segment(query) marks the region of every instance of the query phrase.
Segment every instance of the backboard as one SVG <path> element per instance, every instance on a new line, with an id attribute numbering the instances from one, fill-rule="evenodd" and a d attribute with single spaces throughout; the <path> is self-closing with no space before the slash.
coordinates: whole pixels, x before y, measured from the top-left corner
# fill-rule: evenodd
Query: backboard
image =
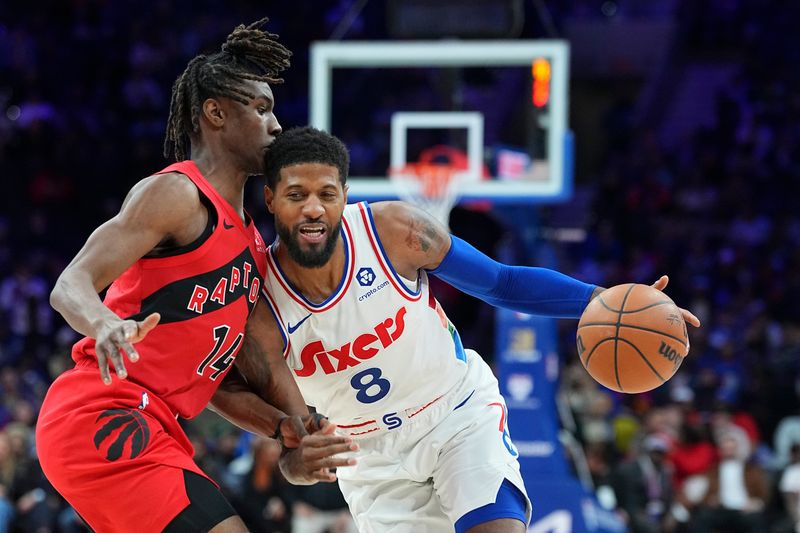
<path id="1" fill-rule="evenodd" d="M 394 169 L 414 161 L 432 145 L 447 145 L 459 156 L 464 172 L 459 188 L 460 200 L 488 199 L 495 203 L 524 204 L 567 200 L 572 192 L 573 145 L 568 123 L 569 46 L 560 40 L 506 41 L 444 41 L 352 42 L 320 42 L 312 44 L 310 67 L 310 124 L 340 137 L 351 150 L 350 200 L 396 199 L 399 195 L 388 175 Z"/>

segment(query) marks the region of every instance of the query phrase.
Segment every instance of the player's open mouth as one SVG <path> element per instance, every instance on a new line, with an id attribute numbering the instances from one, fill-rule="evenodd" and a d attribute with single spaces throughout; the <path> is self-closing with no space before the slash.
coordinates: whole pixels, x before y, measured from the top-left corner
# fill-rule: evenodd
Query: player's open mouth
<path id="1" fill-rule="evenodd" d="M 326 232 L 326 228 L 324 224 L 304 224 L 299 229 L 299 235 L 302 240 L 309 243 L 320 243 L 324 241 Z"/>

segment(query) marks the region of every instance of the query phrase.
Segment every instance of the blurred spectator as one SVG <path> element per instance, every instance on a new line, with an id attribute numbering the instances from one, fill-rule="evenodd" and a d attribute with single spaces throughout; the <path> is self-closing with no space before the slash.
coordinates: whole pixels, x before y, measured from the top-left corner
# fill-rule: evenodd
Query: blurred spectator
<path id="1" fill-rule="evenodd" d="M 688 421 L 682 426 L 681 436 L 675 448 L 669 455 L 669 460 L 674 469 L 674 485 L 679 491 L 683 486 L 684 482 L 689 478 L 705 474 L 716 462 L 717 458 L 716 448 L 711 441 L 706 429 L 699 421 Z"/>
<path id="2" fill-rule="evenodd" d="M 791 448 L 800 442 L 800 415 L 792 415 L 786 417 L 781 420 L 776 429 L 774 439 L 775 468 L 782 469 L 788 465 L 791 457 Z"/>
<path id="3" fill-rule="evenodd" d="M 791 446 L 790 453 L 790 460 L 789 464 L 783 471 L 780 477 L 779 489 L 787 515 L 788 523 L 785 529 L 786 533 L 796 533 L 800 532 L 800 442 L 796 442 Z"/>
<path id="4" fill-rule="evenodd" d="M 348 509 L 347 504 L 337 484 L 319 483 L 315 485 L 295 487 L 295 499 L 293 505 L 292 533 L 358 533 Z"/>
<path id="5" fill-rule="evenodd" d="M 669 440 L 660 434 L 648 434 L 641 444 L 641 451 L 636 458 L 620 465 L 614 475 L 613 485 L 620 509 L 624 510 L 631 533 L 657 533 L 674 531 L 676 523 L 671 514 L 673 502 L 673 494 L 670 468 L 664 459 L 670 448 Z"/>
<path id="6" fill-rule="evenodd" d="M 252 451 L 248 458 L 251 462 L 249 470 L 242 478 L 240 487 L 233 499 L 232 503 L 239 512 L 244 522 L 253 533 L 289 533 L 291 524 L 291 515 L 290 504 L 287 497 L 289 485 L 282 475 L 278 466 L 281 450 L 280 444 L 275 440 L 263 438 L 254 438 L 252 442 Z"/>
<path id="7" fill-rule="evenodd" d="M 708 482 L 706 474 L 717 463 L 717 451 L 710 438 L 707 426 L 699 417 L 691 417 L 686 418 L 681 430 L 680 438 L 674 449 L 669 455 L 668 460 L 673 466 L 673 482 L 676 503 L 674 510 L 675 517 L 681 524 L 681 531 L 686 531 L 686 525 L 691 521 L 691 514 L 704 497 L 707 490 Z"/>
<path id="8" fill-rule="evenodd" d="M 731 427 L 720 432 L 717 437 L 717 445 L 720 461 L 707 473 L 708 487 L 701 506 L 697 511 L 693 523 L 694 530 L 700 533 L 725 533 L 737 531 L 743 533 L 759 533 L 765 530 L 764 510 L 769 496 L 767 473 L 758 465 L 750 461 L 751 449 L 749 439 L 743 430 Z"/>
<path id="9" fill-rule="evenodd" d="M 800 532 L 800 442 L 796 442 L 791 446 L 789 464 L 781 473 L 778 486 L 783 502 L 783 506 L 786 512 L 786 516 L 783 524 L 779 524 L 779 529 L 781 532 L 792 533 Z"/>
<path id="10" fill-rule="evenodd" d="M 8 316 L 10 327 L 10 338 L 6 345 L 5 360 L 0 362 L 3 366 L 16 364 L 24 353 L 33 354 L 42 346 L 52 332 L 52 321 L 53 313 L 48 301 L 48 285 L 44 278 L 32 272 L 27 260 L 19 260 L 14 269 L 13 274 L 0 282 L 0 310 Z"/>
<path id="11" fill-rule="evenodd" d="M 42 533 L 54 531 L 61 501 L 45 478 L 37 461 L 30 458 L 30 450 L 33 440 L 33 433 L 31 428 L 19 423 L 8 425 L 0 434 L 0 502 L 0 510 L 4 511 L 0 516 L 0 530 L 2 530 L 2 518 L 8 519 L 10 509 L 13 513 L 13 526 L 9 530 Z"/>
<path id="12" fill-rule="evenodd" d="M 754 450 L 760 444 L 760 434 L 757 423 L 751 414 L 744 410 L 735 408 L 730 404 L 726 402 L 719 402 L 715 405 L 711 415 L 711 427 L 713 432 L 717 433 L 726 432 L 732 425 L 740 429 L 745 432 L 752 450 Z"/>
<path id="13" fill-rule="evenodd" d="M 612 510 L 617 508 L 618 504 L 613 487 L 613 472 L 612 468 L 615 464 L 615 458 L 612 452 L 613 448 L 609 443 L 597 443 L 586 445 L 585 456 L 587 466 L 595 492 L 598 498 L 600 505 L 604 508 Z"/>
<path id="14" fill-rule="evenodd" d="M 11 449 L 11 445 L 8 437 L 4 432 L 0 431 L 0 533 L 7 533 L 10 528 L 11 522 L 14 516 L 14 506 L 12 501 L 10 492 L 13 487 L 17 471 L 19 467 L 14 460 Z"/>

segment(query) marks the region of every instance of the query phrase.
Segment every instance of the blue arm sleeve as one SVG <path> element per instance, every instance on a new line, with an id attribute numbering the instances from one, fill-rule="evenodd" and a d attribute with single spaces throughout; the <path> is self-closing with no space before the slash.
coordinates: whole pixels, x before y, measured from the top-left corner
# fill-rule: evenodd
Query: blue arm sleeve
<path id="1" fill-rule="evenodd" d="M 508 266 L 495 261 L 457 237 L 451 235 L 451 247 L 439 266 L 430 273 L 458 289 L 493 305 L 528 314 L 561 318 L 579 318 L 586 306 L 596 286 L 584 283 L 561 273 L 549 269 L 536 267 Z"/>

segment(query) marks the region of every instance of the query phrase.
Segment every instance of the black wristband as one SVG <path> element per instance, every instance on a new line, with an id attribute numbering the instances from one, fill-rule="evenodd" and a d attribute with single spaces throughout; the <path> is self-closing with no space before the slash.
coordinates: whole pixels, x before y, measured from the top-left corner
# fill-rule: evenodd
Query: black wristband
<path id="1" fill-rule="evenodd" d="M 271 438 L 276 440 L 283 445 L 283 437 L 281 431 L 281 426 L 284 421 L 291 417 L 284 415 L 279 421 L 277 425 L 274 433 Z"/>
<path id="2" fill-rule="evenodd" d="M 317 430 L 321 429 L 321 422 L 323 419 L 327 419 L 328 417 L 317 412 L 315 412 L 311 414 L 311 415 Z"/>

